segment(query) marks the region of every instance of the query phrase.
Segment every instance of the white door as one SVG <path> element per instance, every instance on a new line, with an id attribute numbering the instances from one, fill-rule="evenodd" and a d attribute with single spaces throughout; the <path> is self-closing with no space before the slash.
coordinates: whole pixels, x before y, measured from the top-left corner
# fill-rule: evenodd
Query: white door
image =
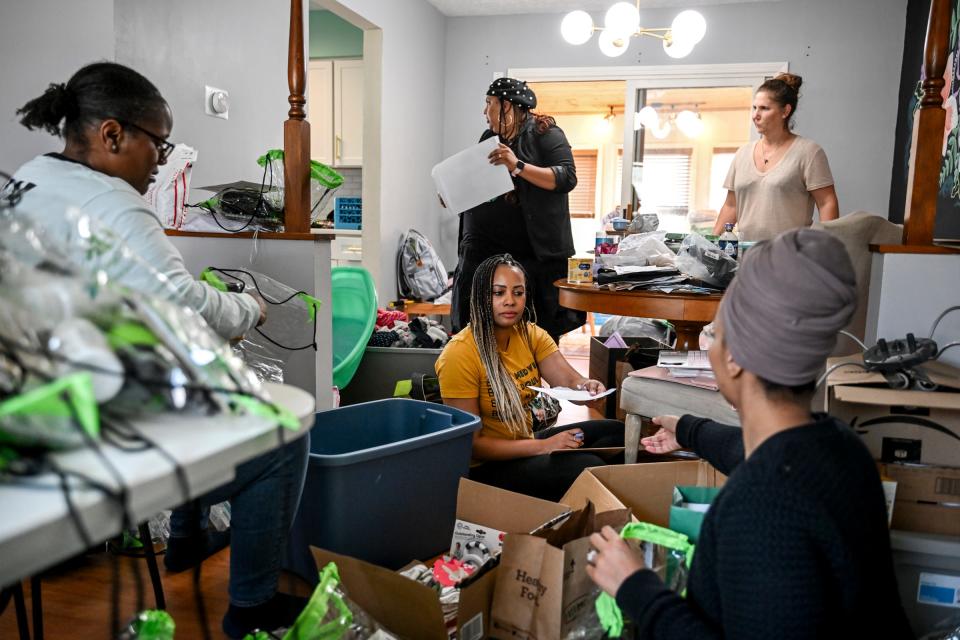
<path id="1" fill-rule="evenodd" d="M 315 160 L 327 165 L 333 165 L 333 154 L 334 150 L 333 131 L 333 60 L 310 60 L 308 70 L 307 114 L 310 125 L 311 147 L 311 159 Z"/>
<path id="2" fill-rule="evenodd" d="M 335 60 L 333 68 L 334 78 L 334 166 L 345 167 L 362 167 L 363 131 L 363 96 L 364 76 L 362 60 Z"/>

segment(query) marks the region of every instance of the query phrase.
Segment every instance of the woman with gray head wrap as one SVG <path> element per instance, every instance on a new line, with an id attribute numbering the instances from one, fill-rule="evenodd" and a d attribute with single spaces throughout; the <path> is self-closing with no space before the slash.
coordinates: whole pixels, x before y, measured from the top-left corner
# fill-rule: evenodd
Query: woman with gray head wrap
<path id="1" fill-rule="evenodd" d="M 608 526 L 590 538 L 596 553 L 586 571 L 638 625 L 638 635 L 647 638 L 767 637 L 792 638 L 847 637 L 880 638 L 913 638 L 901 605 L 892 564 L 885 500 L 875 463 L 857 435 L 844 422 L 810 411 L 814 380 L 854 310 L 856 285 L 851 263 L 841 242 L 824 232 L 798 228 L 751 248 L 721 303 L 709 356 L 722 395 L 738 409 L 742 429 L 687 415 L 655 417 L 661 430 L 641 442 L 649 453 L 669 453 L 682 447 L 692 449 L 729 478 L 705 517 L 690 572 L 685 600 L 672 592 Z"/>

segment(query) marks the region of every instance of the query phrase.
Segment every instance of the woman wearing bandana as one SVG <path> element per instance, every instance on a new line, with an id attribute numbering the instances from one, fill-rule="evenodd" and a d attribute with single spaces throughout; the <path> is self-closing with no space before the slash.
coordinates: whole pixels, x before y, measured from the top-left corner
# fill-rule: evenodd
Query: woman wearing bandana
<path id="1" fill-rule="evenodd" d="M 547 331 L 555 341 L 564 333 L 582 325 L 586 314 L 560 307 L 554 281 L 565 276 L 567 258 L 574 254 L 567 194 L 577 185 L 576 171 L 570 146 L 564 134 L 552 117 L 531 112 L 537 105 L 536 96 L 523 81 L 502 77 L 492 83 L 486 93 L 484 115 L 489 127 L 481 136 L 480 141 L 499 135 L 500 144 L 489 156 L 492 164 L 505 166 L 513 178 L 514 190 L 461 214 L 458 252 L 459 260 L 454 279 L 452 305 L 452 321 L 456 332 L 469 323 L 470 309 L 469 302 L 472 277 L 480 263 L 494 255 L 509 253 L 523 265 L 530 278 L 530 297 L 538 325 Z"/>

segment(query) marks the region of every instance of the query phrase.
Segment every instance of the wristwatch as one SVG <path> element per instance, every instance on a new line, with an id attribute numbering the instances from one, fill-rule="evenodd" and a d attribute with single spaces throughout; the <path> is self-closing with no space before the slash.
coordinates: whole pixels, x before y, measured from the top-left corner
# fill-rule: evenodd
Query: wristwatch
<path id="1" fill-rule="evenodd" d="M 520 175 L 520 173 L 525 169 L 525 164 L 522 160 L 518 160 L 514 170 L 510 174 L 515 177 Z"/>

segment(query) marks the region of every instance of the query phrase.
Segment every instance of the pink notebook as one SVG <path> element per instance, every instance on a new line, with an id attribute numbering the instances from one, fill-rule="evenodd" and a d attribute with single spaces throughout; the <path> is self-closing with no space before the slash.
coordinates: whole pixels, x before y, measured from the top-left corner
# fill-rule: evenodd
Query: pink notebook
<path id="1" fill-rule="evenodd" d="M 704 376 L 688 377 L 677 377 L 671 376 L 668 369 L 657 366 L 651 366 L 646 368 L 630 372 L 629 376 L 667 381 L 679 384 L 701 388 L 713 391 L 718 391 L 717 381 L 713 378 Z"/>

